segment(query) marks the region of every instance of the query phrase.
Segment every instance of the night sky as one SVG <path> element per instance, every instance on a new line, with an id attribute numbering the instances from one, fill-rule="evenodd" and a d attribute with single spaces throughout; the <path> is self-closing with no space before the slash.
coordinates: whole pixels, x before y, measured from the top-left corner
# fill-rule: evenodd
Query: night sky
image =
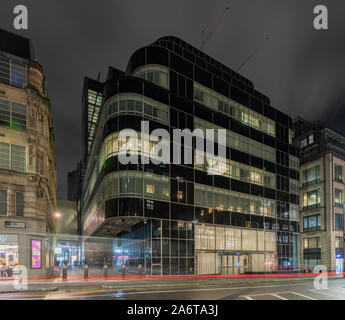
<path id="1" fill-rule="evenodd" d="M 1 0 L 0 27 L 13 32 L 14 5 L 25 4 L 29 11 L 29 30 L 15 32 L 33 40 L 36 56 L 44 68 L 48 84 L 48 90 L 52 105 L 57 159 L 58 197 L 66 197 L 67 172 L 75 169 L 77 161 L 81 158 L 81 96 L 84 75 L 96 79 L 100 71 L 102 81 L 109 65 L 125 71 L 130 56 L 139 48 L 148 44 L 165 35 L 174 35 L 200 48 L 202 29 L 206 35 L 211 31 L 226 7 L 230 9 L 204 48 L 206 53 L 233 69 L 237 69 L 258 46 L 263 46 L 239 72 L 253 81 L 256 89 L 270 97 L 273 106 L 293 117 L 301 116 L 309 120 L 321 120 L 345 135 L 345 106 L 345 0 L 230 0 L 175 0 L 171 1 L 155 0 L 86 0 L 82 1 L 62 0 Z M 313 8 L 319 4 L 327 5 L 329 12 L 329 30 L 318 31 L 313 28 Z"/>

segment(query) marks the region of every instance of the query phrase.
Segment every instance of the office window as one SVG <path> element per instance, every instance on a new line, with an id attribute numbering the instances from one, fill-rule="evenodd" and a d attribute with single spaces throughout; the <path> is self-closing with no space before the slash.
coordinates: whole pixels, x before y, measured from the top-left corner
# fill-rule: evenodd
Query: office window
<path id="1" fill-rule="evenodd" d="M 9 144 L 0 142 L 0 168 L 10 170 L 11 166 L 10 165 L 10 146 Z"/>
<path id="2" fill-rule="evenodd" d="M 24 193 L 22 192 L 16 192 L 15 196 L 16 208 L 16 216 L 20 216 L 21 217 L 23 216 L 24 202 Z"/>
<path id="3" fill-rule="evenodd" d="M 169 69 L 165 67 L 158 65 L 146 65 L 137 69 L 133 72 L 133 76 L 135 76 L 146 80 L 160 86 L 164 88 L 169 89 Z"/>
<path id="4" fill-rule="evenodd" d="M 321 220 L 320 215 L 313 215 L 315 216 L 304 217 L 304 222 L 303 229 L 304 227 L 304 232 L 310 232 L 320 230 L 321 226 Z"/>
<path id="5" fill-rule="evenodd" d="M 341 207 L 342 209 L 343 205 L 343 191 L 338 189 L 335 189 L 334 192 L 334 196 L 335 206 L 337 207 Z"/>
<path id="6" fill-rule="evenodd" d="M 154 210 L 154 201 L 150 200 L 147 200 L 146 204 L 147 208 L 147 210 Z"/>
<path id="7" fill-rule="evenodd" d="M 133 94 L 121 94 L 115 96 L 107 101 L 105 105 L 106 112 L 105 110 L 106 117 L 110 118 L 122 113 L 129 114 L 133 113 L 145 116 L 151 118 L 160 122 L 169 123 L 169 107 L 156 101 L 150 99 L 139 95 Z"/>
<path id="8" fill-rule="evenodd" d="M 231 117 L 236 119 L 241 122 L 249 126 L 257 129 L 267 133 L 270 135 L 275 136 L 275 122 L 268 118 L 232 100 L 213 91 L 208 88 L 203 86 L 198 83 L 194 82 L 194 100 L 195 100 L 213 109 L 224 113 Z"/>
<path id="9" fill-rule="evenodd" d="M 276 151 L 275 149 L 258 142 L 246 137 L 229 130 L 226 130 L 226 142 L 227 146 L 232 148 L 255 156 L 272 162 L 276 162 Z M 202 120 L 198 118 L 194 118 L 194 129 L 201 129 L 205 137 L 206 129 L 219 129 L 222 128 L 210 122 Z M 216 133 L 215 138 L 216 143 L 218 140 L 218 136 Z"/>
<path id="10" fill-rule="evenodd" d="M 290 129 L 289 130 L 289 144 L 292 144 L 293 143 L 293 139 L 295 135 L 295 132 Z"/>
<path id="11" fill-rule="evenodd" d="M 0 190 L 0 215 L 7 215 L 7 190 Z"/>
<path id="12" fill-rule="evenodd" d="M 94 105 L 101 106 L 102 100 L 102 94 L 93 90 L 89 89 L 88 90 L 88 101 L 89 103 Z"/>
<path id="13" fill-rule="evenodd" d="M 14 171 L 21 172 L 25 172 L 26 170 L 26 148 L 24 147 L 15 145 L 11 145 L 11 169 Z"/>
<path id="14" fill-rule="evenodd" d="M 289 167 L 293 169 L 298 170 L 299 168 L 299 159 L 290 155 L 289 156 Z"/>
<path id="15" fill-rule="evenodd" d="M 343 214 L 341 214 L 335 213 L 335 230 L 343 230 Z"/>
<path id="16" fill-rule="evenodd" d="M 308 144 L 310 145 L 314 143 L 314 135 L 313 134 L 309 136 L 308 139 Z"/>
<path id="17" fill-rule="evenodd" d="M 313 249 L 320 248 L 321 246 L 320 238 L 318 237 L 314 237 L 312 238 L 308 238 L 304 239 L 304 249 Z"/>
<path id="18" fill-rule="evenodd" d="M 306 147 L 308 143 L 306 138 L 302 140 L 301 140 L 300 144 L 300 148 L 305 148 Z"/>
<path id="19" fill-rule="evenodd" d="M 303 207 L 306 208 L 311 208 L 315 207 L 315 208 L 320 206 L 320 201 L 321 203 L 320 196 L 320 189 L 318 189 L 316 190 L 304 193 L 303 196 Z"/>
<path id="20" fill-rule="evenodd" d="M 289 213 L 289 219 L 292 220 L 299 221 L 299 206 L 297 205 L 290 204 Z"/>
<path id="21" fill-rule="evenodd" d="M 303 185 L 310 185 L 316 183 L 320 181 L 320 165 L 313 167 L 303 171 Z"/>
<path id="22" fill-rule="evenodd" d="M 292 193 L 298 195 L 299 193 L 299 186 L 298 181 L 297 181 L 290 179 L 290 190 L 289 188 L 290 193 Z"/>
<path id="23" fill-rule="evenodd" d="M 343 237 L 335 237 L 336 248 L 343 248 L 344 242 Z"/>
<path id="24" fill-rule="evenodd" d="M 335 164 L 334 167 L 334 177 L 336 181 L 341 182 L 342 182 L 342 166 Z"/>
<path id="25" fill-rule="evenodd" d="M 4 99 L 0 99 L 0 125 L 3 125 L 13 129 L 24 130 L 26 129 L 26 105 L 24 104 L 14 102 Z"/>
<path id="26" fill-rule="evenodd" d="M 146 187 L 146 193 L 150 194 L 154 194 L 154 185 L 150 184 L 147 184 Z"/>
<path id="27" fill-rule="evenodd" d="M 11 170 L 19 172 L 25 172 L 26 170 L 26 148 L 21 146 L 13 145 L 8 144 L 0 142 L 0 168 L 2 169 Z"/>
<path id="28" fill-rule="evenodd" d="M 22 88 L 26 86 L 27 80 L 27 66 L 24 64 L 14 61 L 13 60 L 6 57 L 0 55 L 0 82 L 1 82 Z"/>

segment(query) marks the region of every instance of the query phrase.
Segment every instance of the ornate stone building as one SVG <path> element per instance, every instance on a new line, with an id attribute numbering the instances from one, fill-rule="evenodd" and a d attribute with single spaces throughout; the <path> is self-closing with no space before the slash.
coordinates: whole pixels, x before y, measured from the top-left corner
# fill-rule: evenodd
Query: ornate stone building
<path id="1" fill-rule="evenodd" d="M 56 164 L 53 127 L 50 103 L 48 98 L 43 70 L 40 64 L 36 61 L 30 40 L 0 29 L 0 270 L 4 270 L 0 275 L 5 276 L 11 273 L 11 269 L 17 264 L 27 266 L 30 275 L 40 275 L 46 273 L 46 268 L 52 266 L 54 257 L 52 249 L 55 230 L 56 190 Z"/>

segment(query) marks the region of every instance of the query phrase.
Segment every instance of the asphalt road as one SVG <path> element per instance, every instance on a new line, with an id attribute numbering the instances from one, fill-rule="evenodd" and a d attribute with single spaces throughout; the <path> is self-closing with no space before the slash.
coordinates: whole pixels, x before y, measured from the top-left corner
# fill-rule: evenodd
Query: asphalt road
<path id="1" fill-rule="evenodd" d="M 6 293 L 0 294 L 0 300 L 42 300 L 46 299 L 91 300 L 345 300 L 345 279 L 331 279 L 327 282 L 329 288 L 320 290 L 315 290 L 313 280 L 301 279 L 293 279 L 289 278 L 276 280 L 272 279 L 263 280 L 257 279 L 253 279 L 242 281 L 206 280 L 170 281 L 148 281 L 132 282 L 128 281 L 113 283 L 76 283 L 61 285 L 58 291 L 51 292 L 19 293 Z"/>

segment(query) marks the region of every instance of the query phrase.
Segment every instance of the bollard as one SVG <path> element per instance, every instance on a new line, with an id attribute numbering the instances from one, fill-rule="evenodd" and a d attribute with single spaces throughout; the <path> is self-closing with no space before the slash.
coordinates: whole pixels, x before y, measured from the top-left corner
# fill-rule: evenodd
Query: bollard
<path id="1" fill-rule="evenodd" d="M 126 265 L 124 264 L 123 263 L 121 267 L 122 271 L 122 280 L 126 279 L 125 278 Z"/>
<path id="2" fill-rule="evenodd" d="M 107 278 L 108 276 L 108 266 L 106 265 L 104 265 L 104 278 Z"/>
<path id="3" fill-rule="evenodd" d="M 65 266 L 63 266 L 63 280 L 66 281 L 67 279 L 67 272 L 68 268 L 65 264 Z"/>
<path id="4" fill-rule="evenodd" d="M 84 265 L 84 280 L 88 280 L 88 265 L 86 265 L 88 264 Z"/>
<path id="5" fill-rule="evenodd" d="M 142 276 L 142 266 L 140 263 L 138 267 L 139 267 L 139 277 L 141 280 Z"/>

